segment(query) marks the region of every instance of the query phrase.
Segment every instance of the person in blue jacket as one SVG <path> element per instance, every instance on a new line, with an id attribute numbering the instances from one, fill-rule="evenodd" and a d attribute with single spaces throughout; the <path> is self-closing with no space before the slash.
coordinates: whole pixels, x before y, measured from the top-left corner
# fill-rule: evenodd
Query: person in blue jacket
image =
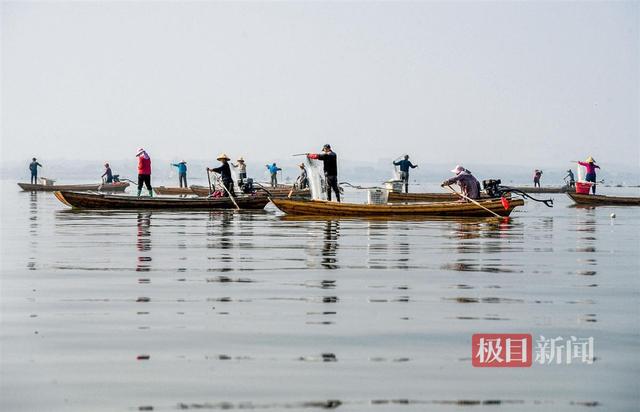
<path id="1" fill-rule="evenodd" d="M 404 183 L 405 193 L 409 193 L 408 192 L 409 172 L 410 168 L 415 168 L 419 165 L 413 165 L 409 160 L 409 155 L 405 155 L 403 160 L 393 162 L 394 166 L 400 166 L 400 178 Z"/>
<path id="2" fill-rule="evenodd" d="M 188 187 L 187 182 L 187 170 L 186 161 L 182 160 L 181 162 L 171 165 L 178 168 L 179 185 L 182 189 L 184 182 L 184 187 L 186 188 Z"/>
<path id="3" fill-rule="evenodd" d="M 266 166 L 270 173 L 271 181 L 271 187 L 273 188 L 277 187 L 278 182 L 277 181 L 277 172 L 283 170 L 277 166 L 275 162 L 270 165 L 266 165 Z"/>

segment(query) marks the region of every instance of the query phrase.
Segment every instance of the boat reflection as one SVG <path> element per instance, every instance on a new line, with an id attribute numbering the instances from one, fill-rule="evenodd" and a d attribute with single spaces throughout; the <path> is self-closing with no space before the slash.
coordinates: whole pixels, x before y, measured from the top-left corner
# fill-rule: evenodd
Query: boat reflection
<path id="1" fill-rule="evenodd" d="M 152 258 L 150 254 L 152 244 L 151 241 L 151 222 L 152 212 L 137 213 L 137 230 L 136 247 L 138 252 L 136 268 L 136 272 L 146 272 L 151 270 L 151 264 Z"/>

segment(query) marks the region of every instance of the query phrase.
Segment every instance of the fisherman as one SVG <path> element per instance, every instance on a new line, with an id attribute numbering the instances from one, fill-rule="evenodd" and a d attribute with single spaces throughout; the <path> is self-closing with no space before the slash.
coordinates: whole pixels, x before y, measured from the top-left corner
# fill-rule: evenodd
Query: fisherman
<path id="1" fill-rule="evenodd" d="M 448 186 L 457 183 L 459 186 L 463 195 L 471 199 L 478 199 L 480 196 L 480 182 L 472 175 L 470 171 L 459 165 L 457 165 L 451 172 L 455 174 L 456 176 L 442 182 L 441 187 Z M 467 201 L 466 199 L 462 199 L 462 201 Z"/>
<path id="2" fill-rule="evenodd" d="M 409 160 L 409 155 L 405 155 L 403 160 L 393 162 L 393 166 L 400 166 L 400 178 L 404 183 L 405 193 L 408 193 L 409 173 L 410 168 L 415 168 L 419 165 L 413 165 Z"/>
<path id="3" fill-rule="evenodd" d="M 31 178 L 30 182 L 33 184 L 37 184 L 38 167 L 42 167 L 42 166 L 39 162 L 38 163 L 36 157 L 32 158 L 32 162 L 30 163 L 29 167 L 31 174 Z"/>
<path id="4" fill-rule="evenodd" d="M 543 173 L 541 170 L 535 169 L 533 179 L 534 187 L 540 187 L 540 180 L 541 176 Z"/>
<path id="5" fill-rule="evenodd" d="M 308 185 L 308 178 L 306 169 L 304 163 L 301 163 L 297 166 L 299 166 L 301 170 L 300 174 L 296 180 L 296 185 L 299 190 L 307 189 Z"/>
<path id="6" fill-rule="evenodd" d="M 271 182 L 271 187 L 273 188 L 277 187 L 277 172 L 283 170 L 277 166 L 275 162 L 270 165 L 266 165 L 266 166 L 270 173 Z"/>
<path id="7" fill-rule="evenodd" d="M 148 154 L 143 148 L 139 148 L 137 153 L 138 163 L 138 185 L 137 196 L 140 196 L 142 189 L 144 183 L 149 193 L 149 197 L 153 197 L 153 193 L 151 185 L 151 160 Z"/>
<path id="8" fill-rule="evenodd" d="M 207 168 L 207 172 L 214 172 L 220 174 L 221 179 L 223 184 L 226 189 L 223 195 L 225 197 L 234 195 L 234 184 L 233 179 L 231 173 L 230 166 L 228 162 L 231 159 L 225 154 L 220 154 L 216 159 L 222 163 L 218 168 Z"/>
<path id="9" fill-rule="evenodd" d="M 183 160 L 181 162 L 173 164 L 171 165 L 178 168 L 179 185 L 181 189 L 182 188 L 184 182 L 184 187 L 186 188 L 188 187 L 187 182 L 187 162 Z"/>
<path id="10" fill-rule="evenodd" d="M 323 165 L 326 183 L 327 196 L 327 200 L 332 201 L 332 196 L 331 194 L 332 188 L 336 195 L 337 202 L 340 202 L 340 191 L 338 186 L 337 169 L 337 156 L 335 152 L 333 152 L 329 144 L 325 144 L 322 149 L 323 153 L 317 154 L 306 154 L 309 159 L 323 160 Z"/>
<path id="11" fill-rule="evenodd" d="M 109 163 L 104 163 L 105 171 L 101 177 L 105 183 L 109 184 L 113 183 L 113 176 L 112 171 L 110 167 Z"/>
<path id="12" fill-rule="evenodd" d="M 237 159 L 237 163 L 232 165 L 238 169 L 239 184 L 241 187 L 244 183 L 244 179 L 248 178 L 247 177 L 245 160 L 241 157 Z"/>
<path id="13" fill-rule="evenodd" d="M 594 195 L 596 192 L 596 169 L 601 168 L 595 164 L 596 161 L 590 155 L 585 162 L 578 161 L 577 163 L 582 166 L 586 167 L 586 172 L 585 181 L 592 182 L 592 191 Z"/>
<path id="14" fill-rule="evenodd" d="M 567 169 L 567 174 L 564 178 L 566 182 L 567 177 L 569 179 L 568 184 L 569 187 L 575 187 L 575 178 L 573 172 L 569 169 L 568 171 Z"/>

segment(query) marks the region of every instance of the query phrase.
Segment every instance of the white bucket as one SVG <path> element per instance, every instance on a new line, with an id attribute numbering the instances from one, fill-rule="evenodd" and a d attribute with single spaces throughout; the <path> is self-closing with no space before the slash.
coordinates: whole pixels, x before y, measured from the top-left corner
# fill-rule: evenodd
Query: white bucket
<path id="1" fill-rule="evenodd" d="M 401 193 L 402 191 L 403 185 L 403 181 L 401 180 L 390 180 L 386 182 L 385 183 L 385 187 L 386 189 L 395 193 Z"/>
<path id="2" fill-rule="evenodd" d="M 53 186 L 55 182 L 55 180 L 54 179 L 44 178 L 46 177 L 41 177 L 40 179 L 43 185 L 48 186 Z"/>
<path id="3" fill-rule="evenodd" d="M 368 204 L 386 204 L 388 201 L 388 190 L 382 189 L 369 189 L 368 192 Z"/>

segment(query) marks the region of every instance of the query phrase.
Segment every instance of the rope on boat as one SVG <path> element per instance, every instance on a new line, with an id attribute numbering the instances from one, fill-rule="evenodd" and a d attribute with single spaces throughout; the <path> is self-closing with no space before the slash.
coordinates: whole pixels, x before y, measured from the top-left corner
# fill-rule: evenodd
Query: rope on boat
<path id="1" fill-rule="evenodd" d="M 348 182 L 340 182 L 339 184 L 340 186 L 344 185 L 352 188 L 362 190 L 378 189 L 382 189 L 384 188 L 378 187 L 365 187 L 358 185 L 354 185 Z"/>
<path id="2" fill-rule="evenodd" d="M 519 189 L 513 188 L 506 186 L 499 186 L 499 194 L 502 195 L 511 193 L 522 196 L 523 198 L 527 198 L 532 200 L 538 202 L 545 204 L 545 206 L 549 207 L 553 207 L 553 199 L 539 199 L 535 198 L 529 194 Z"/>

